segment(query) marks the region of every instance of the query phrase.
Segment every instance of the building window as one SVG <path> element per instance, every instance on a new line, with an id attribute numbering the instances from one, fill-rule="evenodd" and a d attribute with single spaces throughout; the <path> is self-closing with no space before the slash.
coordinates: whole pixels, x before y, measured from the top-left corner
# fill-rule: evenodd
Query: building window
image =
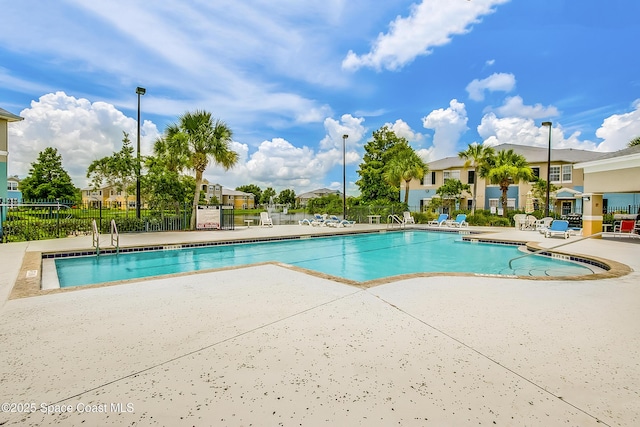
<path id="1" fill-rule="evenodd" d="M 533 175 L 536 179 L 533 180 L 536 181 L 540 176 L 540 168 L 538 167 L 532 167 Z"/>
<path id="2" fill-rule="evenodd" d="M 551 182 L 560 182 L 560 166 L 552 166 L 550 167 L 549 180 Z"/>
<path id="3" fill-rule="evenodd" d="M 502 209 L 502 204 L 499 198 L 493 198 L 489 199 L 489 204 L 491 212 L 492 213 L 496 213 L 497 210 Z M 507 209 L 510 210 L 514 210 L 516 205 L 516 199 L 514 198 L 508 198 L 507 201 Z"/>
<path id="4" fill-rule="evenodd" d="M 475 171 L 468 171 L 468 184 L 474 184 L 475 180 Z"/>
<path id="5" fill-rule="evenodd" d="M 14 181 L 8 181 L 7 186 L 8 190 L 11 191 L 17 191 L 18 189 L 18 183 Z"/>
<path id="6" fill-rule="evenodd" d="M 572 180 L 572 165 L 563 165 L 562 168 L 562 181 L 565 182 L 571 182 Z"/>
<path id="7" fill-rule="evenodd" d="M 425 174 L 423 178 L 423 185 L 435 185 L 435 179 L 436 173 L 432 171 L 432 172 Z"/>
<path id="8" fill-rule="evenodd" d="M 451 179 L 455 179 L 460 180 L 460 171 L 458 170 L 453 170 L 451 171 L 443 171 L 443 176 L 444 180 Z"/>

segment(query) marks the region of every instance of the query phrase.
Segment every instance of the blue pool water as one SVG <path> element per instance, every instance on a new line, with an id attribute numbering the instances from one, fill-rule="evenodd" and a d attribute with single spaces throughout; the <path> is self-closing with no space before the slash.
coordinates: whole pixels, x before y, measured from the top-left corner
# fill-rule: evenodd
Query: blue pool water
<path id="1" fill-rule="evenodd" d="M 585 265 L 539 256 L 531 256 L 514 261 L 512 270 L 508 267 L 509 260 L 523 254 L 515 246 L 463 242 L 458 234 L 421 231 L 406 231 L 326 237 L 309 239 L 224 245 L 173 250 L 137 252 L 108 255 L 55 259 L 56 266 L 61 287 L 69 287 L 123 280 L 272 261 L 276 261 L 360 282 L 408 273 L 429 272 L 464 272 L 485 274 L 551 276 L 567 276 L 593 274 Z"/>

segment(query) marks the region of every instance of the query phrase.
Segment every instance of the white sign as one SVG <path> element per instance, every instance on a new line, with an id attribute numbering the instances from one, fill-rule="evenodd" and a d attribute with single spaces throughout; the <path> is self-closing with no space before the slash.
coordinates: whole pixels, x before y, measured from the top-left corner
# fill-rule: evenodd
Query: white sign
<path id="1" fill-rule="evenodd" d="M 220 229 L 221 216 L 219 206 L 198 206 L 197 210 L 196 219 L 196 229 Z"/>

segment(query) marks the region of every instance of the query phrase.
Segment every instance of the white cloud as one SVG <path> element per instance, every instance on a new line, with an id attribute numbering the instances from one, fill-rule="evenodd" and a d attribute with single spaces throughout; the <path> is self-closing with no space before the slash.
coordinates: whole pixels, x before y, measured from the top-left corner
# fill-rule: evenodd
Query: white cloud
<path id="1" fill-rule="evenodd" d="M 512 116 L 523 117 L 533 119 L 537 119 L 555 117 L 559 115 L 559 113 L 556 107 L 552 106 L 545 107 L 538 103 L 532 106 L 524 105 L 523 100 L 520 96 L 515 96 L 511 97 L 507 97 L 503 105 L 495 109 L 495 112 L 499 115 L 505 117 Z"/>
<path id="2" fill-rule="evenodd" d="M 384 125 L 388 127 L 399 137 L 403 137 L 407 139 L 411 143 L 421 143 L 425 139 L 424 135 L 418 132 L 414 132 L 411 128 L 408 123 L 407 123 L 401 119 L 397 119 L 394 123 L 387 123 Z"/>
<path id="3" fill-rule="evenodd" d="M 495 59 L 490 59 L 492 60 L 488 60 L 485 62 L 485 66 L 490 67 L 494 65 L 495 63 Z"/>
<path id="4" fill-rule="evenodd" d="M 634 138 L 640 136 L 640 99 L 637 99 L 631 106 L 635 109 L 630 112 L 622 114 L 615 114 L 605 119 L 600 127 L 596 132 L 596 136 L 604 140 L 597 148 L 598 151 L 615 151 L 626 148 L 629 142 Z"/>
<path id="5" fill-rule="evenodd" d="M 466 90 L 469 94 L 469 98 L 475 101 L 484 101 L 484 94 L 485 90 L 492 91 L 492 92 L 497 91 L 509 92 L 514 89 L 516 83 L 515 76 L 510 73 L 495 73 L 490 76 L 481 80 L 475 79 L 467 85 Z"/>
<path id="6" fill-rule="evenodd" d="M 64 167 L 77 186 L 83 187 L 87 185 L 86 170 L 92 161 L 107 156 L 120 149 L 124 130 L 136 147 L 137 123 L 135 119 L 127 117 L 112 105 L 104 102 L 91 102 L 86 99 L 69 96 L 63 92 L 57 92 L 44 95 L 37 101 L 32 101 L 31 106 L 20 113 L 24 120 L 9 127 L 10 136 L 9 173 L 24 177 L 28 174 L 31 164 L 37 160 L 38 154 L 48 147 L 56 148 L 62 157 Z M 144 121 L 141 127 L 141 151 L 143 155 L 150 153 L 152 143 L 159 135 L 156 126 L 152 122 Z"/>
<path id="7" fill-rule="evenodd" d="M 441 46 L 449 43 L 454 35 L 469 33 L 471 25 L 480 22 L 480 17 L 494 12 L 493 6 L 504 3 L 509 0 L 482 0 L 470 2 L 441 0 L 423 0 L 420 4 L 412 6 L 409 17 L 398 17 L 389 24 L 389 31 L 385 34 L 380 33 L 369 53 L 358 55 L 350 50 L 344 59 L 342 65 L 343 69 L 350 70 L 356 70 L 362 67 L 370 67 L 378 70 L 383 69 L 396 70 L 411 62 L 418 56 L 429 55 L 434 47 Z"/>
<path id="8" fill-rule="evenodd" d="M 346 144 L 348 150 L 353 150 L 361 140 L 367 130 L 362 124 L 365 118 L 356 118 L 349 114 L 345 114 L 341 116 L 340 121 L 330 118 L 325 118 L 324 125 L 327 134 L 320 142 L 320 148 L 323 150 L 337 149 L 342 150 L 343 139 L 343 135 L 347 135 Z"/>
<path id="9" fill-rule="evenodd" d="M 477 128 L 478 133 L 483 139 L 483 144 L 493 146 L 504 144 L 513 144 L 538 147 L 548 147 L 549 129 L 529 118 L 515 117 L 498 118 L 493 112 L 485 115 L 482 119 L 481 123 Z M 575 132 L 566 137 L 564 131 L 560 124 L 554 123 L 551 136 L 553 148 L 572 148 L 586 150 L 593 150 L 597 147 L 594 142 L 580 139 L 580 132 Z"/>
<path id="10" fill-rule="evenodd" d="M 448 108 L 435 110 L 430 113 L 422 119 L 424 128 L 435 130 L 433 141 L 433 147 L 431 151 L 426 153 L 422 153 L 423 156 L 430 155 L 432 160 L 454 155 L 457 153 L 456 146 L 462 134 L 468 130 L 467 123 L 468 119 L 464 103 L 460 103 L 456 99 L 452 99 Z"/>

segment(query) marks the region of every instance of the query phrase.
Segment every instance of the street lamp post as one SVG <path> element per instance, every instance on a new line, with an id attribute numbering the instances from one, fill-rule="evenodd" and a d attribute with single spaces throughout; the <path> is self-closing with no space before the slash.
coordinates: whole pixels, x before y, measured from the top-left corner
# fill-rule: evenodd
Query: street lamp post
<path id="1" fill-rule="evenodd" d="M 141 167 L 140 144 L 140 103 L 141 95 L 144 95 L 146 93 L 146 89 L 142 87 L 136 87 L 137 101 L 137 158 L 136 181 L 136 215 L 137 219 L 141 219 L 141 208 L 140 210 L 141 202 L 141 190 L 140 177 Z"/>
<path id="2" fill-rule="evenodd" d="M 546 121 L 547 122 L 542 122 L 542 126 L 545 126 L 549 128 L 548 150 L 547 167 L 547 173 L 546 194 L 546 198 L 545 217 L 549 217 L 550 187 L 550 176 L 551 154 L 551 138 L 552 122 Z"/>
<path id="3" fill-rule="evenodd" d="M 348 137 L 348 135 L 344 133 L 343 138 L 343 219 L 346 219 L 346 140 Z"/>

